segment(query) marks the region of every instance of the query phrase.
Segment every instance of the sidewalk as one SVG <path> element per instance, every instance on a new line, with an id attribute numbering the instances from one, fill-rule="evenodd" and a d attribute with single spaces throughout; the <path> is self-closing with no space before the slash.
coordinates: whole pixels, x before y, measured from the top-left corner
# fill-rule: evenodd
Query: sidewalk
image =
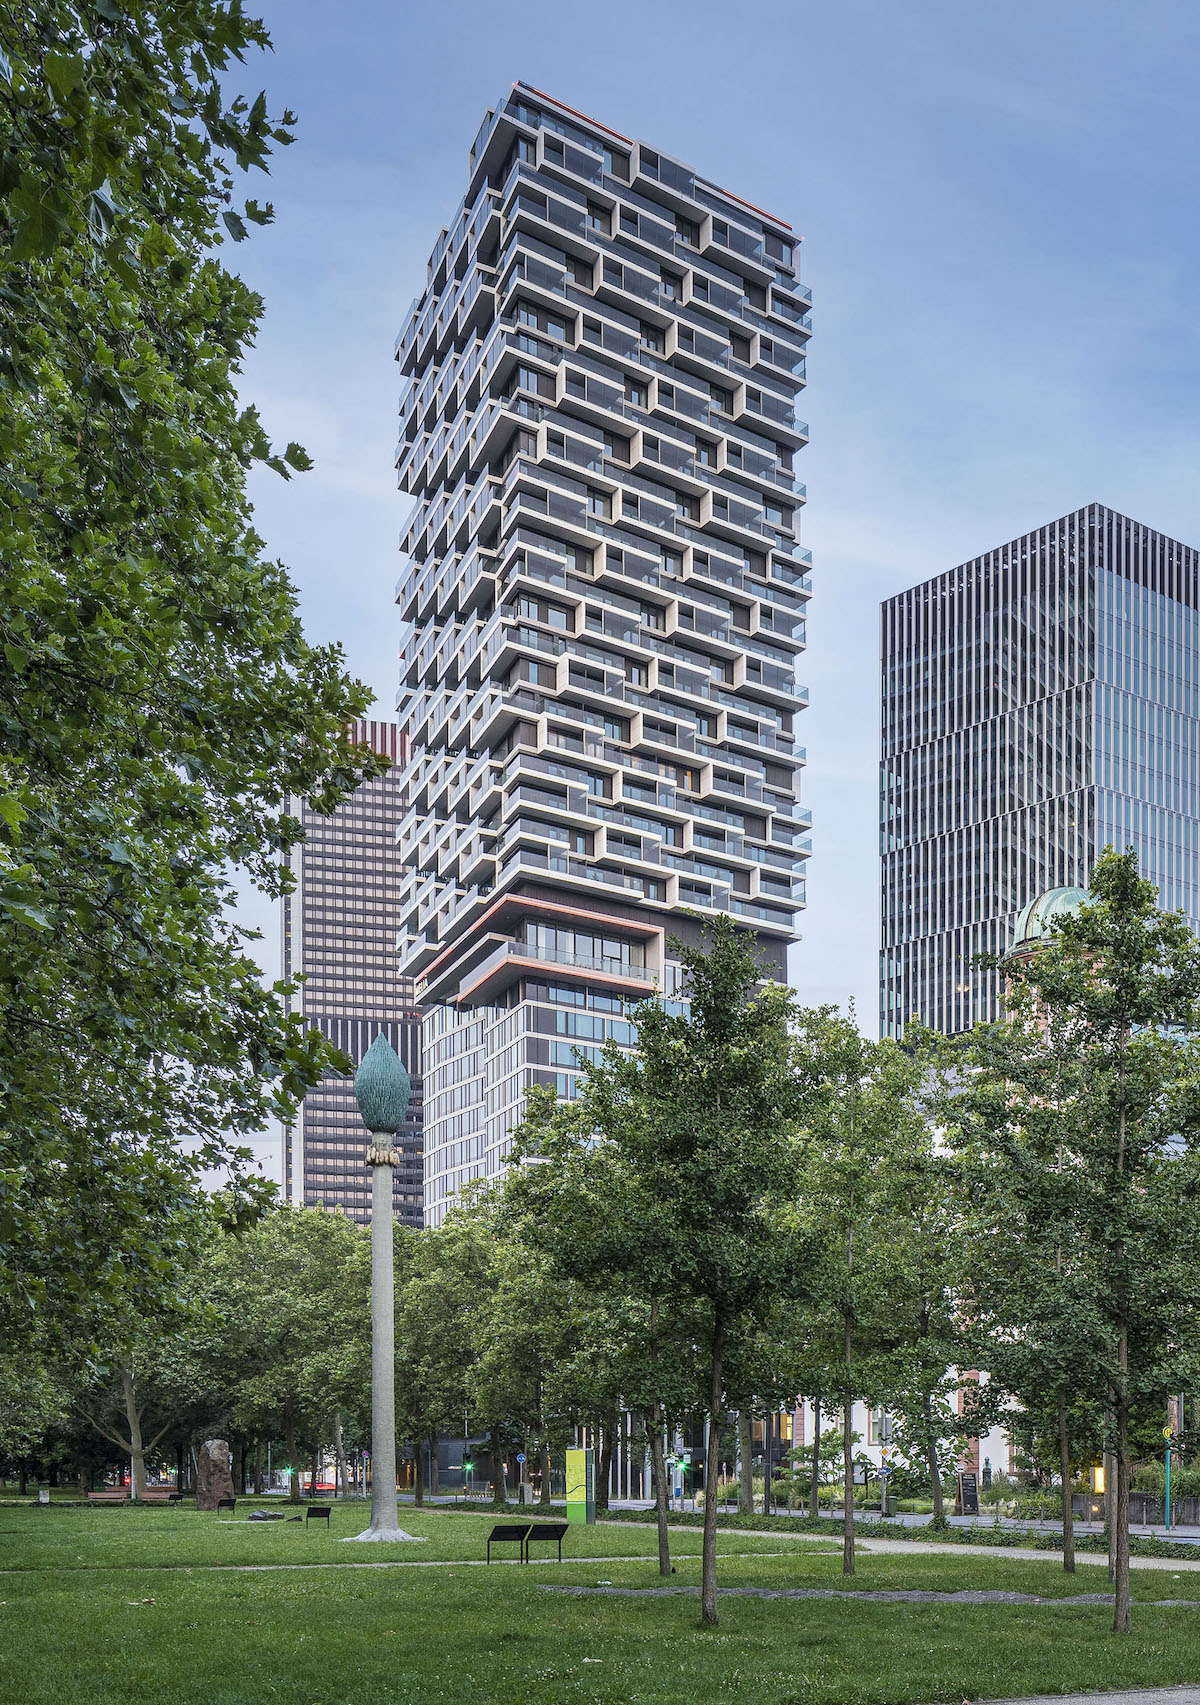
<path id="1" fill-rule="evenodd" d="M 1164 1688 L 1142 1689 L 1037 1696 L 1014 1699 L 975 1701 L 971 1705 L 1200 1705 L 1200 1686 L 1185 1685 Z"/>

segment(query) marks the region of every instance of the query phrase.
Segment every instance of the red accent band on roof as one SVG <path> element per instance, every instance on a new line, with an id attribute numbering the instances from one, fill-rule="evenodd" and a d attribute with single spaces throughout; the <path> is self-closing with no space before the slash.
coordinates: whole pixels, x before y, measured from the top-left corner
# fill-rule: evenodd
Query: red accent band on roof
<path id="1" fill-rule="evenodd" d="M 512 87 L 524 89 L 542 99 L 550 102 L 561 110 L 581 119 L 623 142 L 630 147 L 634 146 L 634 139 L 630 138 L 590 116 L 525 82 L 518 80 Z"/>
<path id="2" fill-rule="evenodd" d="M 519 79 L 513 86 L 527 91 L 614 137 L 631 147 L 635 145 L 635 140 L 602 123 L 597 119 L 583 112 Z M 712 185 L 721 194 L 791 232 L 792 228 L 789 222 L 716 185 Z"/>

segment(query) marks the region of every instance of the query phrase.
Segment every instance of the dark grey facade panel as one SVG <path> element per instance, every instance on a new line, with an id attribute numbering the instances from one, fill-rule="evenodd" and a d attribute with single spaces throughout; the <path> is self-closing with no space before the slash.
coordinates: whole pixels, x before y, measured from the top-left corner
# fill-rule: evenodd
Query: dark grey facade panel
<path id="1" fill-rule="evenodd" d="M 1135 846 L 1145 875 L 1160 887 L 1160 903 L 1200 923 L 1200 620 L 1197 598 L 1198 552 L 1098 505 L 1089 506 L 885 601 L 881 614 L 881 1033 L 898 1036 L 914 1014 L 952 1034 L 998 1013 L 996 978 L 973 967 L 977 953 L 1004 949 L 1019 908 L 1047 887 L 1083 884 L 1104 845 Z"/>

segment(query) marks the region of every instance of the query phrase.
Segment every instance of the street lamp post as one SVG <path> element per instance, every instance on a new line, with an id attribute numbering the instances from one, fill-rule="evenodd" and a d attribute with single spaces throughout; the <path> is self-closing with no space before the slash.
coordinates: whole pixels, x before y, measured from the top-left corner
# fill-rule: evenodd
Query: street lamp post
<path id="1" fill-rule="evenodd" d="M 372 1174 L 371 1240 L 372 1244 L 372 1439 L 371 1516 L 369 1528 L 352 1538 L 359 1541 L 404 1541 L 416 1539 L 399 1527 L 397 1509 L 394 1366 L 395 1350 L 393 1228 L 393 1170 L 399 1159 L 393 1144 L 407 1111 L 410 1093 L 409 1075 L 386 1037 L 381 1032 L 366 1053 L 355 1075 L 355 1097 L 370 1138 L 365 1157 Z"/>

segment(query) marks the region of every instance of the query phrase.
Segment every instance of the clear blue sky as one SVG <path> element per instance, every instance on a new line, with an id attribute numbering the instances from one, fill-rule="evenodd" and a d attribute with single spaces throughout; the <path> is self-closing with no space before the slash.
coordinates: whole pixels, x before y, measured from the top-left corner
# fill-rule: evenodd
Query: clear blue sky
<path id="1" fill-rule="evenodd" d="M 813 703 L 802 719 L 815 850 L 793 980 L 805 1000 L 856 1000 L 868 1033 L 876 1026 L 877 607 L 880 598 L 1094 499 L 1200 545 L 1200 232 L 1195 92 L 1200 64 L 1200 5 L 1185 0 L 817 0 L 813 4 L 647 0 L 533 6 L 272 0 L 265 10 L 276 51 L 248 80 L 299 113 L 298 142 L 277 161 L 270 189 L 278 224 L 227 256 L 267 298 L 265 324 L 245 382 L 275 436 L 304 442 L 317 468 L 285 487 L 271 474 L 255 479 L 260 529 L 298 581 L 309 635 L 336 639 L 391 713 L 398 629 L 391 597 L 406 501 L 395 492 L 392 466 L 398 378 L 390 352 L 434 239 L 461 196 L 468 148 L 484 111 L 518 77 L 685 160 L 707 176 L 788 218 L 805 237 L 803 275 L 816 295 L 805 412 L 813 437 L 798 466 L 810 493 L 802 537 L 815 556 L 809 651 L 801 666 Z M 274 966 L 275 919 L 260 909 L 268 967 Z"/>

